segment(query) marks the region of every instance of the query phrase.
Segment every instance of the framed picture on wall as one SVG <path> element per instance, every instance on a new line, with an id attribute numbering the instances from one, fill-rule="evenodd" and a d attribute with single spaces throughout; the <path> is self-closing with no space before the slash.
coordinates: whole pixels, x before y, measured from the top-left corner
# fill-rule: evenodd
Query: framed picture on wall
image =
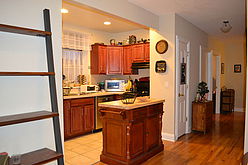
<path id="1" fill-rule="evenodd" d="M 235 64 L 234 67 L 234 73 L 241 73 L 241 64 Z"/>
<path id="2" fill-rule="evenodd" d="M 221 63 L 221 74 L 224 74 L 224 63 Z"/>

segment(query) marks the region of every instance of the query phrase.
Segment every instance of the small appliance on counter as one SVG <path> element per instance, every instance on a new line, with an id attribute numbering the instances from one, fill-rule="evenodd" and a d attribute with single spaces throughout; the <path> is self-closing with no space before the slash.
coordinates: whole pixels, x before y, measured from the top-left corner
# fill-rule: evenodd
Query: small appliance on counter
<path id="1" fill-rule="evenodd" d="M 80 87 L 79 86 L 77 87 L 71 87 L 70 93 L 68 94 L 73 95 L 80 95 Z"/>
<path id="2" fill-rule="evenodd" d="M 80 88 L 80 92 L 81 94 L 92 93 L 98 92 L 99 88 L 97 85 L 81 85 Z"/>
<path id="3" fill-rule="evenodd" d="M 140 81 L 136 81 L 136 88 L 137 96 L 149 96 L 150 94 L 150 78 L 148 77 L 143 77 L 138 80 Z"/>
<path id="4" fill-rule="evenodd" d="M 105 80 L 105 91 L 110 92 L 121 92 L 125 90 L 124 86 L 125 84 L 125 80 Z"/>

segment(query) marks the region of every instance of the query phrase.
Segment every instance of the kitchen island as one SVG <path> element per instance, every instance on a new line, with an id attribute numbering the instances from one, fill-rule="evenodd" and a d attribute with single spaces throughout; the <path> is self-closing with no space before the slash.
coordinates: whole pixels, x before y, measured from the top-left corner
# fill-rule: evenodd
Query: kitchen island
<path id="1" fill-rule="evenodd" d="M 158 99 L 150 99 L 146 101 L 142 102 L 137 98 L 134 104 L 124 104 L 120 101 L 115 101 L 103 103 L 99 104 L 103 122 L 103 149 L 102 153 L 100 157 L 100 161 L 107 164 L 122 165 L 130 165 L 139 164 L 145 161 L 160 152 L 163 151 L 164 147 L 162 142 L 161 131 L 162 126 L 163 104 L 164 100 Z"/>

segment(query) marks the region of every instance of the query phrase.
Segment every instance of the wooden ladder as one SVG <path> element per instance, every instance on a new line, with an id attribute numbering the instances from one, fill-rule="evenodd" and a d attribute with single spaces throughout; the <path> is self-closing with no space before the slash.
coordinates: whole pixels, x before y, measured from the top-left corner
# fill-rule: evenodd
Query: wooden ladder
<path id="1" fill-rule="evenodd" d="M 44 19 L 45 31 L 13 26 L 8 25 L 0 24 L 0 31 L 7 32 L 15 33 L 34 36 L 45 37 L 46 44 L 47 64 L 48 68 L 48 72 L 0 72 L 0 76 L 49 76 L 49 84 L 51 99 L 51 106 L 52 112 L 46 111 L 42 111 L 12 115 L 4 116 L 0 116 L 0 126 L 4 126 L 21 123 L 39 120 L 50 118 L 53 118 L 54 135 L 55 137 L 56 152 L 50 149 L 45 148 L 24 154 L 21 157 L 21 165 L 38 165 L 46 163 L 57 160 L 58 165 L 64 165 L 63 153 L 61 137 L 59 118 L 58 109 L 57 97 L 56 88 L 54 67 L 54 63 L 52 45 L 50 18 L 50 14 L 48 8 L 43 10 Z M 12 159 L 10 159 L 9 164 L 12 165 Z"/>

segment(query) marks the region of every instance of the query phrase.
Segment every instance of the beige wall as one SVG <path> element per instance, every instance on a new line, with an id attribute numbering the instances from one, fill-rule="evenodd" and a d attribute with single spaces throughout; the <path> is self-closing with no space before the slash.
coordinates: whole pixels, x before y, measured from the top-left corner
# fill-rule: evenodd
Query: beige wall
<path id="1" fill-rule="evenodd" d="M 125 39 L 129 39 L 127 38 L 131 35 L 135 35 L 136 36 L 136 40 L 138 41 L 142 39 L 141 38 L 145 39 L 149 39 L 149 30 L 147 29 L 137 29 L 139 30 L 135 30 L 124 32 L 116 33 L 112 33 L 110 37 L 116 40 L 116 42 L 121 42 Z"/>
<path id="2" fill-rule="evenodd" d="M 195 98 L 197 90 L 197 86 L 199 82 L 199 60 L 200 44 L 203 48 L 208 46 L 208 35 L 204 32 L 191 23 L 186 20 L 178 15 L 176 15 L 176 35 L 177 35 L 190 42 L 190 69 L 189 88 L 189 108 L 188 106 L 189 112 L 189 120 L 190 126 L 188 132 L 192 131 L 191 130 L 191 113 L 192 105 L 191 103 Z"/>
<path id="3" fill-rule="evenodd" d="M 209 48 L 214 50 L 215 54 L 220 55 L 221 57 L 221 62 L 224 63 L 225 68 L 224 69 L 224 74 L 221 74 L 221 86 L 225 86 L 228 88 L 234 89 L 235 91 L 235 109 L 238 110 L 243 110 L 244 106 L 245 84 L 244 80 L 245 76 L 245 44 L 244 46 L 245 40 L 243 36 L 239 36 L 235 37 L 222 39 L 217 39 L 213 37 L 209 37 Z M 240 73 L 234 73 L 234 65 L 236 64 L 241 64 L 242 68 Z"/>
<path id="4" fill-rule="evenodd" d="M 166 15 L 160 16 L 159 21 L 160 26 L 159 31 L 151 30 L 150 35 L 151 42 L 150 43 L 150 70 L 151 82 L 150 86 L 151 90 L 151 97 L 156 98 L 165 99 L 164 110 L 163 120 L 162 135 L 163 139 L 170 140 L 174 140 L 174 120 L 175 98 L 175 14 L 171 13 Z M 156 44 L 160 39 L 165 39 L 169 45 L 168 51 L 164 54 L 158 54 L 155 49 Z M 164 73 L 155 73 L 155 63 L 159 60 L 165 60 L 167 63 L 167 71 Z"/>
<path id="5" fill-rule="evenodd" d="M 62 91 L 61 60 L 61 37 L 62 39 L 61 31 L 62 29 L 60 9 L 62 5 L 60 0 L 35 0 L 37 1 L 29 0 L 13 0 L 9 1 L 1 1 L 0 10 L 0 23 L 44 30 L 43 17 L 43 9 L 47 8 L 51 10 L 51 14 L 53 47 L 55 62 L 56 79 L 57 87 L 58 101 L 61 123 L 63 126 L 62 103 Z M 45 110 L 51 111 L 50 106 L 49 91 L 47 77 L 0 77 L 0 83 L 1 89 L 0 96 L 1 100 L 0 104 L 1 108 L 0 112 L 0 116 L 34 111 Z M 7 33 L 0 32 L 0 71 L 47 71 L 45 44 L 44 38 L 38 37 Z M 51 118 L 46 120 L 44 120 L 4 127 L 0 127 L 0 146 L 1 152 L 7 151 L 10 155 L 23 153 L 46 147 L 49 148 L 54 149 L 54 143 L 52 122 Z M 62 126 L 60 130 L 64 130 Z"/>
<path id="6" fill-rule="evenodd" d="M 157 29 L 159 28 L 159 17 L 156 15 L 146 10 L 131 3 L 127 0 L 65 0 L 68 1 L 86 5 L 99 10 L 104 11 L 113 15 L 118 16 L 136 23 Z"/>

